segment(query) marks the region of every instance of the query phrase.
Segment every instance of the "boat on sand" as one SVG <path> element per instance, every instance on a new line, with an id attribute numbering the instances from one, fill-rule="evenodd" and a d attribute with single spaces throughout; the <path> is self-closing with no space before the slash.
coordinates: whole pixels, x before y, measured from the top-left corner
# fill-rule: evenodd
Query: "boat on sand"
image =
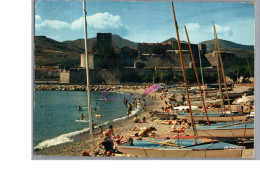
<path id="1" fill-rule="evenodd" d="M 238 158 L 242 156 L 243 149 L 239 146 L 227 143 L 215 141 L 208 142 L 206 143 L 202 140 L 198 140 L 198 144 L 194 146 L 194 141 L 189 139 L 181 139 L 177 140 L 152 140 L 154 141 L 145 140 L 135 141 L 126 143 L 117 147 L 119 151 L 127 154 L 139 157 L 161 157 L 184 158 Z"/>

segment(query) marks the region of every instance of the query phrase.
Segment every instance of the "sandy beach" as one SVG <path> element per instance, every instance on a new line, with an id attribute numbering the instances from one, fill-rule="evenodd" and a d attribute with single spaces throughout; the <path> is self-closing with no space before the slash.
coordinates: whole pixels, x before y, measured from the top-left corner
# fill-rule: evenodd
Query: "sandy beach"
<path id="1" fill-rule="evenodd" d="M 39 156 L 81 156 L 83 151 L 90 149 L 89 142 L 90 142 L 88 133 L 81 135 L 77 136 L 72 143 L 67 143 L 42 149 L 34 152 L 34 155 Z M 146 123 L 134 123 L 132 120 L 134 116 L 133 116 L 128 119 L 123 120 L 118 123 L 112 123 L 114 128 L 114 133 L 116 136 L 119 135 L 131 134 L 133 129 L 135 126 L 142 127 L 149 127 L 153 126 L 157 129 L 156 134 L 169 133 L 171 125 L 160 124 L 161 120 L 155 120 L 153 121 L 147 120 Z M 160 108 L 164 106 L 164 101 L 168 99 L 164 98 L 163 100 L 159 99 L 161 93 L 153 93 L 149 96 L 156 96 L 157 100 L 153 100 L 147 97 L 150 101 L 152 103 L 148 106 L 146 111 L 141 109 L 138 114 L 138 118 L 148 117 L 151 110 L 155 111 L 156 110 L 160 110 Z M 134 93 L 135 96 L 143 94 L 144 89 L 141 88 L 137 89 L 132 89 L 126 88 L 128 89 L 123 89 L 117 90 L 117 92 L 128 93 Z M 245 149 L 243 152 L 242 158 L 252 158 L 254 153 L 254 149 Z M 95 135 L 94 142 L 94 147 L 98 146 L 99 141 L 103 141 L 99 136 L 99 135 Z M 243 85 L 235 87 L 235 91 L 242 91 L 246 89 Z M 103 130 L 107 129 L 108 125 L 103 126 Z M 98 129 L 95 129 L 94 132 L 98 132 Z"/>

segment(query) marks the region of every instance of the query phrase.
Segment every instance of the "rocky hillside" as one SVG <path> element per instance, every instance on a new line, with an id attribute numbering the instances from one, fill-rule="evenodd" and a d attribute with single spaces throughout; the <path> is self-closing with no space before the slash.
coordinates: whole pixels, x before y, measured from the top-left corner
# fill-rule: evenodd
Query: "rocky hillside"
<path id="1" fill-rule="evenodd" d="M 61 67 L 61 68 L 66 67 L 74 67 L 80 65 L 80 54 L 84 52 L 84 39 L 79 39 L 71 41 L 58 42 L 45 36 L 34 36 L 35 44 L 35 62 L 37 66 L 57 65 Z M 221 50 L 223 50 L 237 54 L 240 57 L 249 56 L 254 54 L 254 46 L 250 45 L 243 45 L 228 41 L 224 40 L 219 40 Z M 118 35 L 112 35 L 112 39 L 115 44 L 116 48 L 120 49 L 125 46 L 128 46 L 133 48 L 137 48 L 138 43 L 130 41 L 121 37 Z M 208 52 L 211 52 L 214 48 L 214 40 L 201 42 L 207 45 Z M 174 37 L 169 39 L 162 42 L 175 41 L 177 40 Z M 96 41 L 96 38 L 89 38 L 88 42 Z"/>

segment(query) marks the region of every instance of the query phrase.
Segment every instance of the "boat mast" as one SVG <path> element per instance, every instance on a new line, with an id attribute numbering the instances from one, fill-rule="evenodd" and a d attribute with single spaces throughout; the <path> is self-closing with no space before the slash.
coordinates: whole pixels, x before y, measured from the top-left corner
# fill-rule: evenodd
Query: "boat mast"
<path id="1" fill-rule="evenodd" d="M 204 95 L 204 99 L 206 99 L 205 88 L 204 80 L 202 66 L 201 56 L 199 47 L 198 46 L 199 59 L 200 63 L 200 67 L 202 82 Z"/>
<path id="2" fill-rule="evenodd" d="M 94 143 L 93 134 L 93 129 L 92 116 L 91 99 L 91 91 L 90 87 L 89 70 L 88 57 L 87 44 L 87 40 L 88 36 L 87 31 L 87 18 L 86 3 L 87 2 L 83 1 L 83 9 L 84 17 L 85 35 L 85 52 L 86 68 L 86 72 L 87 88 L 87 92 L 88 108 L 89 120 L 90 136 L 90 140 L 91 156 L 95 155 L 94 154 L 93 149 L 93 141 Z"/>
<path id="3" fill-rule="evenodd" d="M 221 106 L 221 113 L 223 113 L 223 100 L 224 102 L 222 91 L 222 87 L 220 79 L 219 64 L 219 58 L 217 54 L 217 70 L 218 78 L 219 92 L 220 98 L 221 102 L 220 100 Z M 214 31 L 214 36 L 215 50 L 217 53 L 217 46 L 216 35 Z M 214 21 L 213 24 L 214 26 Z"/>
<path id="4" fill-rule="evenodd" d="M 232 115 L 232 111 L 229 98 L 227 85 L 226 84 L 226 78 L 225 76 L 223 64 L 220 50 L 218 40 L 217 34 L 214 22 L 213 24 L 214 30 L 216 42 L 218 50 L 218 53 L 220 61 L 222 73 L 222 76 L 224 81 L 224 85 L 226 90 L 226 94 L 228 102 L 230 112 L 231 120 L 232 118 L 232 123 L 234 123 L 233 117 Z"/>
<path id="5" fill-rule="evenodd" d="M 187 26 L 184 26 L 187 38 L 188 43 L 191 56 L 194 69 L 197 81 L 198 86 L 200 91 L 200 96 L 201 94 L 202 101 L 206 116 L 208 125 L 210 125 L 209 118 L 208 119 L 207 109 L 205 105 L 204 98 L 202 92 L 202 91 L 199 80 L 196 67 L 195 62 L 193 55 L 193 54 L 189 38 L 188 33 L 186 27 Z"/>
<path id="6" fill-rule="evenodd" d="M 186 76 L 185 69 L 183 61 L 181 46 L 179 35 L 178 29 L 178 25 L 176 19 L 174 8 L 173 2 L 171 2 L 172 6 L 173 15 L 175 24 L 177 39 L 179 51 L 181 64 L 183 75 L 186 91 L 186 94 L 188 102 L 190 115 L 192 127 L 194 135 L 194 140 L 196 145 L 197 143 L 197 135 L 194 123 L 192 112 L 189 96 L 188 86 Z"/>

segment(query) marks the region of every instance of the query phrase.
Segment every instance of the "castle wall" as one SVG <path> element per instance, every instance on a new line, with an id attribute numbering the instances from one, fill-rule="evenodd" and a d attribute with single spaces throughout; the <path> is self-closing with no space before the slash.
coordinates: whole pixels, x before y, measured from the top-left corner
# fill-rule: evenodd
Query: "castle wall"
<path id="1" fill-rule="evenodd" d="M 121 57 L 127 58 L 130 57 L 137 57 L 138 55 L 138 50 L 136 49 L 125 46 L 126 47 L 121 48 Z"/>
<path id="2" fill-rule="evenodd" d="M 88 57 L 89 69 L 94 69 L 95 67 L 94 62 L 94 58 L 93 54 L 88 54 Z M 81 58 L 80 67 L 85 68 L 86 68 L 86 63 L 85 58 L 86 60 L 85 54 L 81 54 Z"/>
<path id="3" fill-rule="evenodd" d="M 217 52 L 213 51 L 212 53 L 208 53 L 204 55 L 206 60 L 210 63 L 210 65 L 214 67 L 214 66 L 216 67 L 217 66 L 218 58 Z M 224 66 L 228 65 L 228 63 L 230 59 L 231 58 L 235 56 L 236 55 L 231 53 L 225 52 L 221 52 L 222 61 Z"/>
<path id="4" fill-rule="evenodd" d="M 110 33 L 97 33 L 97 48 L 98 52 L 102 52 L 105 49 L 111 49 L 113 48 L 112 39 L 112 34 Z"/>
<path id="5" fill-rule="evenodd" d="M 63 70 L 60 72 L 60 83 L 69 83 L 70 74 L 69 71 Z"/>
<path id="6" fill-rule="evenodd" d="M 139 43 L 137 47 L 137 50 L 142 54 L 150 54 L 154 52 L 152 51 L 156 50 L 154 49 L 159 50 L 163 52 L 166 52 L 166 50 L 170 50 L 171 49 L 171 45 L 167 43 Z"/>

